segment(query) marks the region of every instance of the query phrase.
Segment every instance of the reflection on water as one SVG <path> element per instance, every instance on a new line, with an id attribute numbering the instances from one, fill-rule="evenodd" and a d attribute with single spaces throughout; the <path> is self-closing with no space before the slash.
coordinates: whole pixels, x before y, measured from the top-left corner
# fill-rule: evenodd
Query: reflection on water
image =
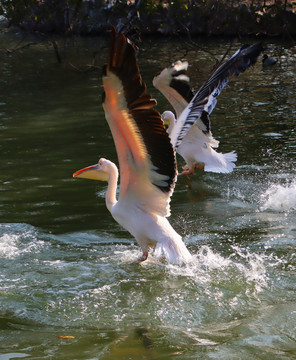
<path id="1" fill-rule="evenodd" d="M 105 184 L 71 179 L 73 171 L 95 162 L 101 155 L 117 162 L 113 142 L 100 105 L 102 89 L 97 72 L 77 72 L 68 63 L 78 66 L 87 64 L 94 50 L 101 49 L 100 67 L 106 56 L 103 40 L 81 39 L 74 46 L 61 39 L 64 64 L 58 64 L 50 47 L 43 44 L 12 55 L 1 50 L 0 108 L 1 190 L 0 215 L 0 360 L 17 358 L 44 359 L 239 359 L 291 359 L 296 350 L 295 333 L 296 308 L 295 297 L 295 225 L 296 197 L 295 174 L 296 145 L 295 134 L 295 49 L 288 44 L 282 49 L 280 61 L 273 69 L 263 69 L 260 63 L 238 78 L 232 79 L 219 97 L 217 106 L 212 115 L 212 132 L 220 142 L 220 152 L 236 150 L 238 154 L 237 168 L 231 175 L 196 172 L 191 182 L 179 178 L 173 198 L 171 222 L 184 239 L 193 256 L 192 262 L 182 266 L 168 265 L 153 258 L 139 266 L 132 263 L 139 255 L 139 248 L 130 235 L 114 222 L 105 207 L 104 196 Z M 142 44 L 139 56 L 143 77 L 149 89 L 157 99 L 160 112 L 168 108 L 166 101 L 152 88 L 151 80 L 162 68 L 184 54 L 184 44 L 172 41 L 147 41 Z M 189 74 L 196 89 L 211 71 L 215 61 L 205 51 L 187 53 L 186 58 L 190 63 Z M 226 39 L 201 44 L 221 56 L 229 45 Z M 15 36 L 2 36 L 4 46 L 12 48 L 18 40 Z M 273 57 L 280 53 L 280 45 L 275 42 Z"/>

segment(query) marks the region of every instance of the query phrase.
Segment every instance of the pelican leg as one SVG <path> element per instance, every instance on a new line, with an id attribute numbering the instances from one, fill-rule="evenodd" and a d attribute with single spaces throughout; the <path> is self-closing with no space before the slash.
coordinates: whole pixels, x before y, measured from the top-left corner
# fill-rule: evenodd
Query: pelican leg
<path id="1" fill-rule="evenodd" d="M 191 176 L 194 172 L 195 168 L 194 166 L 191 170 L 188 166 L 189 165 L 185 165 L 184 167 L 183 165 L 183 171 L 180 173 L 178 173 L 178 176 L 184 176 L 184 175 L 189 179 L 190 179 L 189 176 L 190 174 Z"/>
<path id="2" fill-rule="evenodd" d="M 148 251 L 143 251 L 143 253 L 141 257 L 140 256 L 136 262 L 137 263 L 139 264 L 140 263 L 144 261 L 148 258 Z"/>
<path id="3" fill-rule="evenodd" d="M 204 170 L 204 165 L 200 164 L 196 164 L 195 166 L 195 170 L 196 169 Z"/>

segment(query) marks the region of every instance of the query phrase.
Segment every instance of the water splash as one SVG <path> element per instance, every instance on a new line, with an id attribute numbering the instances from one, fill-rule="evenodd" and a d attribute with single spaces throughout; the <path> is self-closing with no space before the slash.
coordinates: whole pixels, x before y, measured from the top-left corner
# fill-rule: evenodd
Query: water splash
<path id="1" fill-rule="evenodd" d="M 193 261 L 187 264 L 184 268 L 179 266 L 171 265 L 167 266 L 174 275 L 182 275 L 189 278 L 193 278 L 200 284 L 204 283 L 209 283 L 213 285 L 216 281 L 221 282 L 237 279 L 242 285 L 243 283 L 247 286 L 253 283 L 254 287 L 254 293 L 258 293 L 267 285 L 268 277 L 266 273 L 266 269 L 264 264 L 265 260 L 264 255 L 253 253 L 247 249 L 243 249 L 238 246 L 231 246 L 232 250 L 229 256 L 225 257 L 215 251 L 208 246 L 204 244 L 197 253 L 193 255 Z"/>
<path id="2" fill-rule="evenodd" d="M 37 239 L 37 234 L 35 228 L 29 225 L 25 224 L 0 224 L 0 258 L 12 259 L 24 254 L 38 251 L 43 245 L 43 241 Z"/>
<path id="3" fill-rule="evenodd" d="M 0 238 L 0 257 L 10 258 L 14 258 L 15 256 L 19 255 L 20 251 L 17 245 L 19 240 L 19 236 L 18 235 L 8 234 L 3 234 Z"/>
<path id="4" fill-rule="evenodd" d="M 296 181 L 292 182 L 292 183 L 285 185 L 274 184 L 269 187 L 261 196 L 261 201 L 262 205 L 260 208 L 261 211 L 264 211 L 268 209 L 276 211 L 280 211 L 284 212 L 294 210 L 296 210 Z"/>

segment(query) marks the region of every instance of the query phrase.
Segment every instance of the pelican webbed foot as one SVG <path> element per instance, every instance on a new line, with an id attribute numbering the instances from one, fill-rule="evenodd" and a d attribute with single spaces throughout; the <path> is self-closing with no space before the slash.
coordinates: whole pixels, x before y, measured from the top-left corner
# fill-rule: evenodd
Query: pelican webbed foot
<path id="1" fill-rule="evenodd" d="M 178 173 L 178 176 L 186 176 L 188 180 L 189 179 L 190 180 L 189 174 L 190 175 L 192 175 L 194 172 L 195 168 L 194 166 L 191 170 L 187 164 L 182 167 L 183 171 L 180 173 Z"/>

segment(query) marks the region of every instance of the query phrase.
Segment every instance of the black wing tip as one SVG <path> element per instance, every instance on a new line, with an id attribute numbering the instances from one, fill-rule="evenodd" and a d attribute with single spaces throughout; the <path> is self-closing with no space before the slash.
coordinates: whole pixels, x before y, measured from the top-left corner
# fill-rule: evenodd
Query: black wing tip
<path id="1" fill-rule="evenodd" d="M 264 50 L 263 43 L 261 42 L 259 42 L 249 46 L 245 51 L 246 51 L 246 55 L 245 56 L 249 59 L 251 67 L 253 64 L 254 66 L 257 61 L 259 56 Z M 244 71 L 246 70 L 248 66 L 243 70 Z"/>
<path id="2" fill-rule="evenodd" d="M 194 93 L 191 87 L 189 81 L 188 76 L 186 81 L 184 78 L 179 78 L 180 75 L 186 75 L 187 73 L 187 69 L 183 68 L 179 70 L 174 69 L 174 67 L 178 64 L 178 60 L 177 62 L 172 63 L 170 67 L 172 69 L 171 74 L 172 78 L 170 83 L 169 86 L 179 93 L 189 104 L 190 102 L 194 96 Z"/>
<path id="3" fill-rule="evenodd" d="M 209 134 L 211 130 L 211 126 L 209 114 L 207 111 L 203 110 L 201 114 L 200 119 L 203 123 L 205 125 L 206 129 L 204 132 L 204 130 L 202 131 L 206 134 Z"/>
<path id="4" fill-rule="evenodd" d="M 244 56 L 247 56 L 251 58 L 252 59 L 257 60 L 258 56 L 264 51 L 263 41 L 262 43 L 261 41 L 251 45 L 247 44 L 245 44 L 241 47 L 240 51 L 242 52 Z"/>
<path id="5" fill-rule="evenodd" d="M 169 86 L 175 90 L 189 103 L 191 103 L 190 102 L 194 96 L 194 94 L 188 82 L 173 77 L 169 85 Z"/>
<path id="6" fill-rule="evenodd" d="M 264 50 L 263 43 L 264 42 L 260 41 L 259 42 L 252 44 L 246 44 L 242 45 L 240 49 L 242 50 L 248 48 L 256 48 L 260 49 L 259 48 L 263 51 Z"/>

